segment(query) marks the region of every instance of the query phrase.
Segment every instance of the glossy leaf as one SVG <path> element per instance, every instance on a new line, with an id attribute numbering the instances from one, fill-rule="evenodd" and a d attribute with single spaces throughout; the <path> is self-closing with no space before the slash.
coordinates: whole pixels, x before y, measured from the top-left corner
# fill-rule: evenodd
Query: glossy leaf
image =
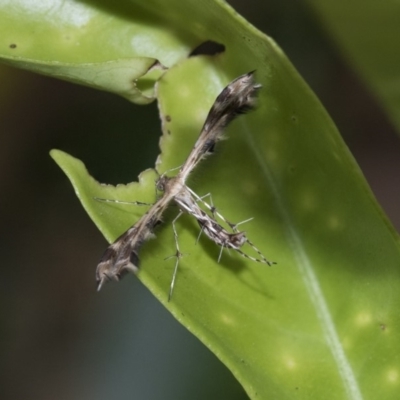
<path id="1" fill-rule="evenodd" d="M 141 104 L 148 103 L 154 99 L 152 88 L 165 66 L 169 66 L 186 55 L 193 44 L 193 38 L 187 35 L 185 44 L 165 27 L 165 21 L 141 7 L 133 7 L 127 2 L 119 2 L 111 5 L 104 1 L 93 2 L 66 1 L 54 0 L 50 1 L 0 0 L 0 59 L 7 64 L 119 94 L 131 101 Z"/>
<path id="2" fill-rule="evenodd" d="M 221 262 L 217 263 L 219 248 L 204 237 L 196 244 L 199 228 L 190 216 L 185 216 L 178 222 L 179 244 L 186 256 L 182 259 L 172 302 L 166 303 L 174 261 L 163 259 L 176 252 L 169 222 L 176 211 L 172 208 L 157 231 L 157 237 L 143 246 L 140 278 L 175 317 L 206 344 L 232 371 L 252 398 L 307 399 L 354 399 L 397 398 L 400 373 L 397 357 L 400 345 L 398 309 L 400 304 L 399 271 L 400 262 L 398 240 L 372 196 L 359 170 L 325 111 L 276 45 L 232 12 L 225 4 L 215 1 L 173 1 L 169 2 L 147 1 L 146 12 L 134 2 L 125 3 L 126 20 L 110 6 L 100 12 L 112 14 L 127 29 L 114 34 L 129 37 L 132 20 L 144 28 L 141 43 L 144 55 L 164 62 L 163 41 L 157 48 L 152 29 L 171 35 L 177 42 L 170 44 L 170 69 L 159 79 L 157 93 L 163 125 L 161 171 L 181 165 L 194 143 L 208 110 L 219 91 L 232 79 L 255 68 L 257 80 L 263 85 L 257 110 L 239 119 L 227 131 L 228 140 L 219 144 L 215 155 L 203 163 L 188 184 L 200 195 L 211 192 L 219 211 L 228 219 L 235 222 L 254 217 L 245 227 L 248 237 L 268 257 L 279 264 L 271 268 L 241 258 L 239 254 L 224 252 Z M 87 173 L 81 162 L 59 151 L 53 151 L 52 155 L 71 180 L 78 196 L 91 217 L 109 240 L 113 240 L 134 222 L 145 211 L 132 205 L 98 202 L 94 197 L 151 202 L 154 198 L 154 172 L 144 172 L 139 183 L 115 188 L 98 184 Z M 182 47 L 209 39 L 225 45 L 227 51 L 215 57 L 182 58 Z M 126 49 L 118 54 L 112 49 L 109 57 L 119 59 Z"/>
<path id="3" fill-rule="evenodd" d="M 343 54 L 378 98 L 393 123 L 397 126 L 397 130 L 400 131 L 400 87 L 399 83 L 400 77 L 400 54 L 396 38 L 400 37 L 400 3 L 396 1 L 377 2 L 373 0 L 340 1 L 330 0 L 332 1 L 308 0 L 309 4 L 314 8 L 318 16 L 323 22 L 323 26 L 328 32 L 336 43 Z"/>

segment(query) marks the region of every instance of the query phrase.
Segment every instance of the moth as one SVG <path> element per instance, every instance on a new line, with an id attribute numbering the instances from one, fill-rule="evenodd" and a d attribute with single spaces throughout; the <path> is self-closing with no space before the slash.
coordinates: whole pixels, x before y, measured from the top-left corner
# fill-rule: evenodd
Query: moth
<path id="1" fill-rule="evenodd" d="M 251 259 L 269 264 L 272 264 L 262 256 L 262 260 L 255 259 L 240 251 L 240 247 L 246 242 L 250 243 L 243 232 L 228 232 L 211 216 L 204 212 L 193 198 L 193 193 L 186 185 L 187 178 L 200 161 L 213 152 L 215 145 L 222 137 L 225 128 L 235 117 L 252 109 L 255 104 L 257 92 L 262 86 L 254 82 L 254 70 L 235 79 L 218 95 L 207 116 L 198 139 L 186 160 L 174 177 L 161 176 L 156 183 L 157 189 L 162 192 L 161 196 L 139 220 L 108 247 L 99 262 L 96 271 L 96 278 L 99 291 L 108 280 L 118 280 L 128 271 L 136 273 L 139 267 L 139 252 L 141 247 L 153 234 L 155 228 L 160 222 L 163 214 L 170 203 L 174 200 L 183 212 L 187 212 L 196 218 L 202 231 L 212 240 L 223 248 L 232 248 Z M 173 280 L 170 290 L 171 295 L 177 268 L 176 264 Z M 177 244 L 177 264 L 180 257 L 179 248 Z M 175 237 L 177 237 L 175 226 L 173 225 Z"/>

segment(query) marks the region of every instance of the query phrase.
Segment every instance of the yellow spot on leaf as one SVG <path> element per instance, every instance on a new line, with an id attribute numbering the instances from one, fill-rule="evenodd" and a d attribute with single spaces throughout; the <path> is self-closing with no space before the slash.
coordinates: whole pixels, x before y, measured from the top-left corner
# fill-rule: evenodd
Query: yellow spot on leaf
<path id="1" fill-rule="evenodd" d="M 387 373 L 387 381 L 391 383 L 397 383 L 399 380 L 399 371 L 397 369 L 393 368 L 394 369 L 390 369 Z"/>
<path id="2" fill-rule="evenodd" d="M 360 327 L 364 327 L 371 324 L 372 320 L 372 317 L 370 313 L 366 312 L 360 312 L 356 317 L 356 324 Z"/>

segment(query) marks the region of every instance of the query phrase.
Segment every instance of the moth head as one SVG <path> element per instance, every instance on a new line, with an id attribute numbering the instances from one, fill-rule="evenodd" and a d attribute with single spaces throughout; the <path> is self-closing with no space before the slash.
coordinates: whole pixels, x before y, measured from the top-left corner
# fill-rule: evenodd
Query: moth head
<path id="1" fill-rule="evenodd" d="M 167 184 L 169 179 L 166 175 L 161 175 L 159 179 L 156 182 L 156 188 L 159 192 L 160 191 L 164 192 L 166 189 Z"/>

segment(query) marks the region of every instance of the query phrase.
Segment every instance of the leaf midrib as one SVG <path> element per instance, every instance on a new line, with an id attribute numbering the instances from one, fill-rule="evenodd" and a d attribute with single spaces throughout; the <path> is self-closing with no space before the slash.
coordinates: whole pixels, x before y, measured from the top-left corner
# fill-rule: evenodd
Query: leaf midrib
<path id="1" fill-rule="evenodd" d="M 247 138 L 247 142 L 256 159 L 267 186 L 271 191 L 272 196 L 276 204 L 276 209 L 281 218 L 285 227 L 285 232 L 289 246 L 293 253 L 308 295 L 324 334 L 324 340 L 331 353 L 336 365 L 348 398 L 352 400 L 362 400 L 363 398 L 356 378 L 354 372 L 341 343 L 331 314 L 320 284 L 314 271 L 315 269 L 311 260 L 307 253 L 300 237 L 290 215 L 287 211 L 284 199 L 265 159 L 260 152 L 260 146 L 257 146 L 248 124 L 242 121 L 243 127 L 243 131 Z"/>

